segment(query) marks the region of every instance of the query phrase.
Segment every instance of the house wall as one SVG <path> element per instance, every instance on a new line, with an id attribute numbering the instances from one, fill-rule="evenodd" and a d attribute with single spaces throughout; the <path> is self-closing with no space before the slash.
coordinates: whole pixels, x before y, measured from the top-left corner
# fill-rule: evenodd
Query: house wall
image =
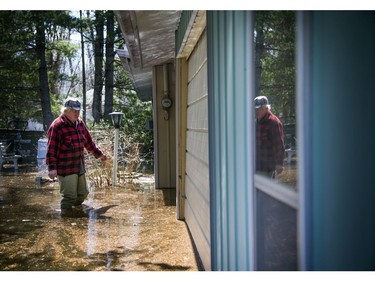
<path id="1" fill-rule="evenodd" d="M 154 167 L 155 171 L 155 182 L 156 188 L 176 188 L 176 140 L 175 136 L 176 132 L 175 99 L 175 73 L 173 64 L 167 64 L 153 67 L 153 100 L 154 104 L 153 108 L 154 120 L 154 139 L 155 163 Z M 167 111 L 163 110 L 161 102 L 165 94 L 166 94 L 172 99 L 172 107 Z M 165 80 L 165 67 L 167 67 L 167 79 Z M 165 82 L 167 83 L 167 88 L 165 88 Z"/>
<path id="2" fill-rule="evenodd" d="M 186 196 L 185 192 L 186 170 L 186 150 L 187 118 L 187 114 L 188 80 L 188 65 L 185 57 L 176 59 L 176 85 L 177 89 L 176 96 L 176 110 L 177 126 L 176 130 L 177 132 L 176 136 L 177 152 L 176 151 L 177 157 L 176 161 L 177 167 L 177 178 L 176 180 L 177 184 L 176 191 L 177 219 L 181 220 L 185 220 L 185 202 Z"/>
<path id="3" fill-rule="evenodd" d="M 269 184 L 270 181 L 253 174 L 253 144 L 254 140 L 252 118 L 252 89 L 254 74 L 248 67 L 251 63 L 252 21 L 250 12 L 234 11 L 207 11 L 208 93 L 209 121 L 211 234 L 212 270 L 260 270 L 258 237 L 266 237 L 267 233 L 262 232 L 258 219 L 266 219 L 271 214 L 267 211 L 262 213 L 266 196 L 270 195 L 289 207 L 282 212 L 273 212 L 280 219 L 291 217 L 299 255 L 298 264 L 292 263 L 293 270 L 375 270 L 374 240 L 375 232 L 374 216 L 375 212 L 373 174 L 375 150 L 371 136 L 375 134 L 373 120 L 375 99 L 374 68 L 374 36 L 375 12 L 300 12 L 297 21 L 297 93 L 299 174 L 298 193 L 281 193 L 277 184 Z M 285 267 L 279 270 L 289 270 Z"/>
<path id="4" fill-rule="evenodd" d="M 207 68 L 206 33 L 204 32 L 197 43 L 187 62 L 188 66 L 188 85 L 187 106 L 186 111 L 187 115 L 186 138 L 186 154 L 185 189 L 186 200 L 185 201 L 185 218 L 194 240 L 204 267 L 207 271 L 211 269 L 210 245 L 210 226 L 209 173 L 208 140 L 208 121 Z"/>
<path id="5" fill-rule="evenodd" d="M 280 193 L 279 185 L 266 186 L 268 182 L 258 175 L 254 175 L 254 132 L 252 99 L 254 94 L 254 75 L 252 65 L 253 20 L 251 11 L 207 11 L 207 30 L 195 45 L 194 51 L 186 57 L 178 57 L 178 106 L 183 106 L 178 113 L 178 139 L 178 173 L 173 180 L 183 187 L 178 197 L 181 217 L 185 219 L 206 270 L 257 270 L 257 241 L 255 236 L 261 236 L 256 219 L 263 217 L 259 211 L 265 210 L 263 219 L 267 219 L 268 210 L 262 209 L 264 200 L 269 195 L 283 197 L 283 203 L 293 208 L 293 232 L 297 235 L 298 261 L 297 270 L 375 270 L 375 245 L 373 163 L 375 156 L 375 148 L 372 137 L 375 133 L 373 121 L 375 99 L 374 68 L 374 33 L 375 19 L 374 12 L 299 12 L 297 23 L 297 103 L 298 120 L 297 129 L 299 164 L 298 193 Z M 167 157 L 170 138 L 166 138 L 174 121 L 164 122 L 160 102 L 163 93 L 163 66 L 156 66 L 154 70 L 154 92 L 156 129 L 155 148 L 158 167 L 163 167 L 163 171 L 155 171 L 157 188 L 170 185 L 172 175 L 166 176 L 164 167 L 173 167 L 173 162 Z M 274 212 L 282 218 L 282 213 Z"/>
<path id="6" fill-rule="evenodd" d="M 252 152 L 253 144 L 251 140 L 253 135 L 253 112 L 251 98 L 251 80 L 254 74 L 251 67 L 251 58 L 252 50 L 250 37 L 252 33 L 252 25 L 249 11 L 208 11 L 207 17 L 208 88 L 209 116 L 209 137 L 210 185 L 212 270 L 252 270 L 253 237 L 252 226 L 252 207 L 253 161 Z"/>

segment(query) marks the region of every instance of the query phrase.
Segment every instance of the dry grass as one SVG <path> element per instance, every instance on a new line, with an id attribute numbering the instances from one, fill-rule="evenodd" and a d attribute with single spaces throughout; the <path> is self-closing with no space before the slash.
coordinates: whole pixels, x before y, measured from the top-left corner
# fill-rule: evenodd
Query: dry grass
<path id="1" fill-rule="evenodd" d="M 292 163 L 291 164 L 287 164 L 284 166 L 284 170 L 277 178 L 278 182 L 285 184 L 294 188 L 297 189 L 298 173 L 296 162 L 297 161 L 292 161 Z"/>
<path id="2" fill-rule="evenodd" d="M 86 175 L 91 184 L 97 187 L 107 187 L 112 186 L 113 162 L 114 153 L 113 144 L 113 139 L 107 136 L 113 136 L 113 130 L 110 132 L 106 131 L 105 133 L 98 131 L 93 134 L 96 143 L 107 157 L 106 161 L 99 160 L 90 154 L 87 154 L 86 159 Z M 138 143 L 132 143 L 129 139 L 122 135 L 120 135 L 119 142 L 118 162 L 117 171 L 117 183 L 119 184 L 131 181 L 140 174 L 137 174 L 141 161 L 140 154 L 141 156 L 141 145 Z"/>

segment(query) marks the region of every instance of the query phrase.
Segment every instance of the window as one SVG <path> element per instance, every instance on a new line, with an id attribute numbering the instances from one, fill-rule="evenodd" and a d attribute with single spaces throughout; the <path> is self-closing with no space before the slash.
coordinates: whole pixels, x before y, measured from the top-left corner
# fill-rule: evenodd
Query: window
<path id="1" fill-rule="evenodd" d="M 271 111 L 281 122 L 283 126 L 285 151 L 284 158 L 284 171 L 276 177 L 277 181 L 296 188 L 297 184 L 296 168 L 297 161 L 296 148 L 297 144 L 296 133 L 295 95 L 295 12 L 275 11 L 255 12 L 254 38 L 255 42 L 255 95 L 267 97 Z M 258 149 L 261 145 L 265 149 L 273 149 L 266 143 L 272 135 L 263 135 L 263 141 L 258 142 Z M 268 159 L 263 160 L 263 165 L 272 164 L 273 159 L 270 151 L 265 151 L 262 156 L 268 155 Z M 265 167 L 259 167 L 263 172 Z"/>
<path id="2" fill-rule="evenodd" d="M 255 148 L 255 206 L 256 270 L 298 270 L 297 242 L 298 182 L 297 174 L 298 164 L 296 129 L 295 74 L 295 11 L 256 11 L 254 15 L 254 37 L 255 97 L 254 104 L 256 108 L 254 140 Z"/>

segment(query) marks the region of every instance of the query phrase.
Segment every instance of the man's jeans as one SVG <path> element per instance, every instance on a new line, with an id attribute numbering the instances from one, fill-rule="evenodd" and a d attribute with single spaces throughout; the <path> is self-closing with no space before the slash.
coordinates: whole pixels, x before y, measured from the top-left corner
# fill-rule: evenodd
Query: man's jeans
<path id="1" fill-rule="evenodd" d="M 58 180 L 60 187 L 60 192 L 62 196 L 61 201 L 61 209 L 69 209 L 73 206 L 77 206 L 81 205 L 86 198 L 89 193 L 86 181 L 85 174 L 80 175 L 76 174 L 72 174 L 64 177 L 62 176 L 58 176 Z"/>

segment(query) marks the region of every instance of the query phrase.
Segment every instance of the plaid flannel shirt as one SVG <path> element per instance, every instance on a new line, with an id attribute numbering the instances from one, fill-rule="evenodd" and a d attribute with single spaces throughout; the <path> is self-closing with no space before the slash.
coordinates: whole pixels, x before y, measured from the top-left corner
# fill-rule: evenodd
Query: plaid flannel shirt
<path id="1" fill-rule="evenodd" d="M 55 119 L 49 128 L 47 134 L 48 138 L 47 147 L 46 163 L 49 171 L 53 170 L 57 170 L 57 174 L 61 176 L 65 176 L 73 174 L 78 174 L 82 173 L 81 164 L 82 163 L 83 172 L 85 171 L 84 164 L 84 148 L 97 158 L 100 158 L 103 154 L 101 150 L 95 144 L 84 122 L 79 118 L 75 125 L 62 113 L 58 118 Z"/>
<path id="2" fill-rule="evenodd" d="M 285 156 L 284 136 L 284 132 L 282 123 L 275 115 L 270 112 L 268 112 L 262 119 L 257 121 L 256 126 L 256 171 L 269 172 L 275 171 L 276 165 L 283 165 L 283 160 Z"/>

